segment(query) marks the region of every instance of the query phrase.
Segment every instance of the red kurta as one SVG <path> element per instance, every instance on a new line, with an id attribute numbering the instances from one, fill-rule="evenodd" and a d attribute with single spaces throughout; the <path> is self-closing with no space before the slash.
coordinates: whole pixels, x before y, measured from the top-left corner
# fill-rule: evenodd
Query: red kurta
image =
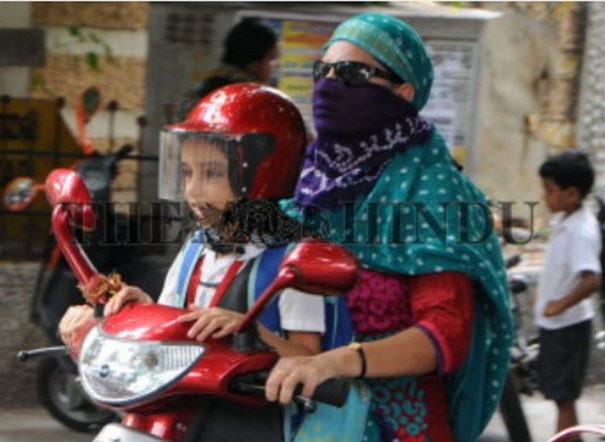
<path id="1" fill-rule="evenodd" d="M 415 441 L 454 442 L 448 419 L 446 394 L 442 375 L 456 370 L 465 360 L 470 344 L 472 333 L 473 297 L 470 279 L 462 273 L 448 272 L 417 276 L 389 274 L 366 270 L 362 270 L 360 282 L 348 295 L 348 302 L 358 341 L 372 341 L 389 336 L 413 326 L 423 331 L 433 343 L 438 361 L 437 373 L 420 377 L 378 378 L 366 379 L 373 392 L 373 407 L 383 431 L 392 440 L 411 442 Z M 405 358 L 407 354 L 403 353 L 397 357 Z"/>

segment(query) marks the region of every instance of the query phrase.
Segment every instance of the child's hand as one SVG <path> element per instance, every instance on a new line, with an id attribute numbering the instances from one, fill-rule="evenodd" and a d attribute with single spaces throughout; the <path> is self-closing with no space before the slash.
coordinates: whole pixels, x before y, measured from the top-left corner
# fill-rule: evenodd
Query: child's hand
<path id="1" fill-rule="evenodd" d="M 93 318 L 93 308 L 85 304 L 84 305 L 70 306 L 61 319 L 58 328 L 59 333 L 62 340 L 67 346 L 71 346 L 78 331 L 86 322 Z"/>
<path id="2" fill-rule="evenodd" d="M 556 300 L 554 301 L 549 301 L 546 306 L 544 310 L 544 316 L 546 317 L 550 317 L 557 316 L 564 312 L 566 310 L 566 306 L 564 302 L 561 300 Z"/>
<path id="3" fill-rule="evenodd" d="M 104 316 L 109 316 L 116 313 L 127 303 L 137 301 L 145 303 L 153 303 L 153 299 L 149 295 L 139 288 L 134 286 L 125 286 L 115 295 L 109 299 L 104 309 Z"/>
<path id="4" fill-rule="evenodd" d="M 216 307 L 205 309 L 191 305 L 189 308 L 190 312 L 179 317 L 179 321 L 184 322 L 190 322 L 195 321 L 189 330 L 188 335 L 190 338 L 194 338 L 198 341 L 203 341 L 210 336 L 214 338 L 221 338 L 231 334 L 237 330 L 245 315 L 236 312 Z"/>

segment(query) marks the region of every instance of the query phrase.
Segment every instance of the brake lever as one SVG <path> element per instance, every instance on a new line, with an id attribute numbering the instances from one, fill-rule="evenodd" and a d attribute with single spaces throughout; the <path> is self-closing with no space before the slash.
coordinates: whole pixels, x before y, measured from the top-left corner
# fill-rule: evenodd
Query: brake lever
<path id="1" fill-rule="evenodd" d="M 309 413 L 309 414 L 314 413 L 317 409 L 317 405 L 315 401 L 311 399 L 306 398 L 299 394 L 295 394 L 293 397 L 293 402 L 294 402 L 304 410 L 304 412 Z"/>

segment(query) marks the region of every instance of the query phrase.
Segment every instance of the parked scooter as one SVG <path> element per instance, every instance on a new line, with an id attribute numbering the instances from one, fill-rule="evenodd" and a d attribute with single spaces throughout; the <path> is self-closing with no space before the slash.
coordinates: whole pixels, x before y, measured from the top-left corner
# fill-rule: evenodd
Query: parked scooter
<path id="1" fill-rule="evenodd" d="M 121 424 L 113 423 L 106 425 L 96 437 L 94 442 L 150 442 L 186 440 L 196 428 L 192 423 L 200 409 L 196 400 L 202 395 L 210 395 L 241 403 L 264 405 L 264 380 L 277 359 L 276 353 L 260 341 L 255 322 L 277 293 L 288 286 L 311 293 L 331 294 L 346 293 L 358 280 L 358 263 L 351 253 L 336 245 L 317 242 L 303 242 L 294 248 L 281 264 L 277 276 L 245 316 L 233 337 L 211 339 L 201 343 L 187 336 L 189 326 L 178 321 L 183 309 L 153 304 L 130 303 L 113 316 L 92 321 L 80 331 L 69 350 L 71 357 L 77 362 L 83 387 L 94 403 L 107 409 L 124 413 Z M 75 239 L 72 223 L 87 231 L 93 230 L 95 219 L 86 187 L 75 173 L 65 170 L 56 170 L 47 179 L 48 198 L 55 207 L 52 218 L 54 232 L 62 252 L 77 278 L 87 301 L 95 305 L 97 313 L 102 313 L 102 308 L 112 294 L 123 285 L 118 276 L 108 277 L 98 272 Z M 296 396 L 295 401 L 308 412 L 313 412 L 316 400 L 338 406 L 343 405 L 348 393 L 348 383 L 341 380 L 331 380 L 319 386 L 313 399 Z M 65 351 L 63 346 L 20 353 L 21 360 L 36 355 L 46 355 Z"/>
<path id="2" fill-rule="evenodd" d="M 84 126 L 80 128 L 81 144 L 86 157 L 75 164 L 72 168 L 83 180 L 97 209 L 97 229 L 93 232 L 75 231 L 86 253 L 97 265 L 102 273 L 117 271 L 132 283 L 151 293 L 159 293 L 172 258 L 166 255 L 163 246 L 155 244 L 151 232 L 155 224 L 151 213 L 118 213 L 111 202 L 111 185 L 117 174 L 119 162 L 128 158 L 133 148 L 130 144 L 103 156 L 95 151 L 84 131 Z M 77 367 L 68 356 L 59 354 L 53 357 L 43 359 L 38 366 L 36 384 L 38 399 L 53 417 L 69 428 L 78 431 L 96 431 L 108 422 L 115 419 L 115 412 L 95 406 L 84 392 L 78 378 Z M 48 343 L 57 346 L 62 344 L 57 334 L 59 321 L 69 306 L 83 303 L 83 299 L 77 286 L 78 282 L 71 269 L 61 254 L 53 235 L 49 235 L 33 294 L 30 318 L 42 331 Z M 7 186 L 3 201 L 8 210 L 25 210 L 39 193 L 49 189 L 27 177 L 18 177 Z M 94 93 L 88 89 L 81 97 L 94 100 Z M 88 109 L 86 118 L 90 119 L 94 109 Z"/>

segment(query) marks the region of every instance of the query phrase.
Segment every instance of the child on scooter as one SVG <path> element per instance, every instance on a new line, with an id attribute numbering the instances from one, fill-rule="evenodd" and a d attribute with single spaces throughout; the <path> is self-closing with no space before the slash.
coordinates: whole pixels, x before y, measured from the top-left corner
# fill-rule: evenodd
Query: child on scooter
<path id="1" fill-rule="evenodd" d="M 189 336 L 198 340 L 225 337 L 236 330 L 251 302 L 274 277 L 289 244 L 307 235 L 303 227 L 283 214 L 275 200 L 291 196 L 299 171 L 305 145 L 305 127 L 299 112 L 289 99 L 274 89 L 252 84 L 236 84 L 219 89 L 202 100 L 191 112 L 186 121 L 167 127 L 162 134 L 160 150 L 160 197 L 164 199 L 185 199 L 199 228 L 186 243 L 170 269 L 158 302 L 188 309 L 179 320 L 191 324 Z M 281 355 L 312 355 L 322 350 L 322 334 L 326 331 L 324 299 L 287 288 L 280 296 L 278 304 L 267 310 L 259 323 L 260 338 Z M 199 434 L 209 441 L 220 435 L 220 440 L 281 440 L 281 409 L 273 404 L 260 409 L 210 398 Z M 92 316 L 91 307 L 71 307 L 62 320 L 59 329 L 64 342 L 69 342 L 79 326 Z M 105 305 L 104 315 L 115 314 L 127 301 L 153 302 L 149 295 L 136 287 L 126 286 Z"/>

